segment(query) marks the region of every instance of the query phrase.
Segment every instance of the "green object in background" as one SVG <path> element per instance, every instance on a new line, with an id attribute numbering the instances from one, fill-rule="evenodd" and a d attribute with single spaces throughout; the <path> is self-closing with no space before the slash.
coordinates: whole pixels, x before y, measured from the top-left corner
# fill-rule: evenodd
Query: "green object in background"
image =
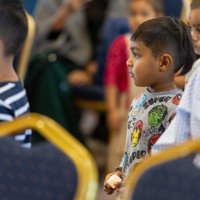
<path id="1" fill-rule="evenodd" d="M 60 57 L 54 53 L 42 53 L 44 54 L 36 55 L 31 59 L 26 77 L 25 79 L 24 86 L 27 92 L 28 99 L 30 104 L 30 108 L 31 112 L 36 112 L 48 116 L 56 121 L 66 129 L 74 136 L 83 143 L 83 139 L 78 126 L 78 121 L 76 117 L 76 113 L 73 104 L 73 100 L 71 96 L 71 92 L 70 87 L 67 82 L 66 77 L 68 73 L 74 69 L 73 65 Z M 40 135 L 33 131 L 32 142 L 33 143 L 39 142 L 44 140 Z"/>

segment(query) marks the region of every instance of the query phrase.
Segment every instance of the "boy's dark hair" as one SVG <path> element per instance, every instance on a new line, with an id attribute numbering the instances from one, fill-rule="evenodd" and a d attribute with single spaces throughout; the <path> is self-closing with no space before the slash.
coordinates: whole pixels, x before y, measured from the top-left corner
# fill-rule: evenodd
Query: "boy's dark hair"
<path id="1" fill-rule="evenodd" d="M 164 13 L 164 7 L 163 0 L 146 0 L 146 2 L 147 2 L 152 6 L 156 13 L 160 14 L 161 17 Z M 130 0 L 134 2 L 135 1 L 137 0 Z"/>
<path id="2" fill-rule="evenodd" d="M 190 5 L 190 9 L 192 10 L 195 9 L 200 8 L 200 0 L 193 0 Z"/>
<path id="3" fill-rule="evenodd" d="M 139 26 L 133 34 L 131 38 L 132 41 L 140 41 L 144 42 L 145 46 L 151 49 L 155 58 L 162 54 L 167 53 L 171 55 L 173 59 L 174 63 L 174 72 L 178 72 L 181 68 L 181 75 L 186 74 L 192 67 L 193 63 L 195 60 L 195 54 L 194 50 L 191 36 L 190 31 L 186 24 L 179 20 L 173 17 L 165 16 L 167 17 L 162 17 L 146 21 Z"/>
<path id="4" fill-rule="evenodd" d="M 21 47 L 27 35 L 28 27 L 27 22 L 27 18 L 21 2 L 20 0 L 0 0 L 0 39 L 3 43 L 4 47 L 4 54 L 5 56 L 12 55 L 16 55 L 18 51 Z"/>

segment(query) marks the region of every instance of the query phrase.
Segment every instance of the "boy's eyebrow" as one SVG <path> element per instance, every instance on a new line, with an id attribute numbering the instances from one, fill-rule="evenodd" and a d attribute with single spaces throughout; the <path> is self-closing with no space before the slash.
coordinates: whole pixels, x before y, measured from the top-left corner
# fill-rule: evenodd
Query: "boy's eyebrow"
<path id="1" fill-rule="evenodd" d="M 136 47 L 130 47 L 131 52 L 132 51 L 136 51 L 134 50 L 140 51 L 140 49 Z"/>

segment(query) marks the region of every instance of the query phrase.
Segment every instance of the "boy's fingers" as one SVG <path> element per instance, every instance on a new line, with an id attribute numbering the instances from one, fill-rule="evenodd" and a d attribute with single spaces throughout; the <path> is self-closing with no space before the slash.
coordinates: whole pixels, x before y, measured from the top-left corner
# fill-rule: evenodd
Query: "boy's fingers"
<path id="1" fill-rule="evenodd" d="M 119 171 L 114 172 L 120 177 L 122 177 L 122 173 L 123 172 Z"/>
<path id="2" fill-rule="evenodd" d="M 110 195 L 115 191 L 110 191 L 105 193 L 108 195 Z"/>
<path id="3" fill-rule="evenodd" d="M 105 193 L 109 195 L 113 193 L 114 191 L 115 190 L 111 189 L 104 188 Z"/>
<path id="4" fill-rule="evenodd" d="M 118 183 L 115 183 L 116 188 L 120 188 L 121 186 L 121 182 L 116 182 Z"/>
<path id="5" fill-rule="evenodd" d="M 109 189 L 113 188 L 106 182 L 104 182 L 104 187 Z"/>
<path id="6" fill-rule="evenodd" d="M 111 188 L 104 187 L 103 189 L 106 193 L 107 194 L 111 194 L 115 191 Z"/>

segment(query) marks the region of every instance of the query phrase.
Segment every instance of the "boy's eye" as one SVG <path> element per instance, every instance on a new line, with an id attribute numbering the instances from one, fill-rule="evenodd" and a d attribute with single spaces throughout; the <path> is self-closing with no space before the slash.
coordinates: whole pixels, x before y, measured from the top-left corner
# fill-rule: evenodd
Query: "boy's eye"
<path id="1" fill-rule="evenodd" d="M 133 52 L 133 56 L 134 58 L 138 58 L 139 56 L 137 53 Z"/>

